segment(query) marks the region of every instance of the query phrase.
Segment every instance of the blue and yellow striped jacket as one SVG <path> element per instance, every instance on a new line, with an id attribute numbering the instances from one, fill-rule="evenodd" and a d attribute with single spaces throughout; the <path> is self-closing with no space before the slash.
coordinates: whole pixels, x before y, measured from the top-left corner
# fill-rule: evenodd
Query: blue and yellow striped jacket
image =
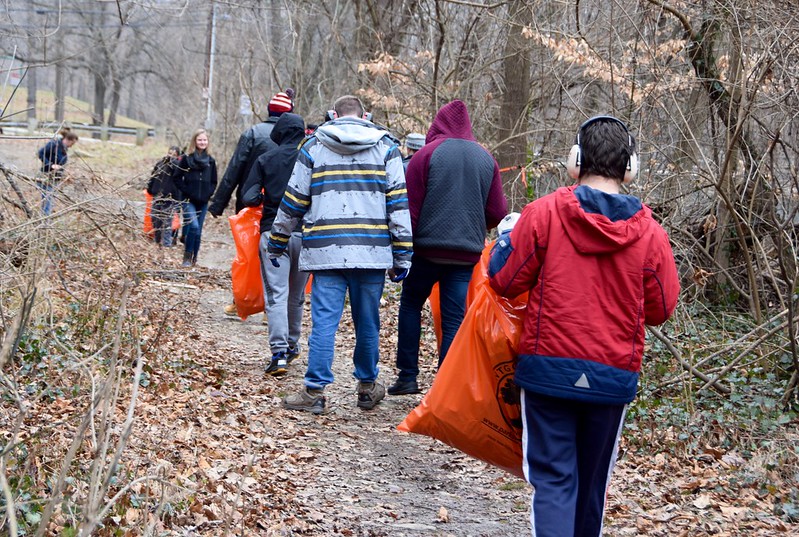
<path id="1" fill-rule="evenodd" d="M 397 142 L 384 130 L 365 120 L 353 117 L 343 117 L 320 126 L 315 135 L 306 140 L 302 146 L 269 236 L 268 249 L 270 254 L 282 253 L 298 221 L 302 220 L 302 247 L 298 267 L 304 271 L 339 269 L 405 269 L 410 267 L 412 250 L 411 223 L 403 168 Z"/>

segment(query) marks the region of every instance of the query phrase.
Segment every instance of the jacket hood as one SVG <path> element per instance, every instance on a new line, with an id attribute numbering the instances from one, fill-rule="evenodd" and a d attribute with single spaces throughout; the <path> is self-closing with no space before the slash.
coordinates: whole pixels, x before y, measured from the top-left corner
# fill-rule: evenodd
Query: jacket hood
<path id="1" fill-rule="evenodd" d="M 298 146 L 305 136 L 304 127 L 304 121 L 301 116 L 291 113 L 283 113 L 278 120 L 270 134 L 270 138 L 278 145 L 289 145 Z"/>
<path id="2" fill-rule="evenodd" d="M 651 210 L 633 196 L 608 194 L 585 186 L 580 187 L 574 186 L 557 190 L 556 206 L 563 226 L 568 237 L 578 252 L 594 255 L 611 253 L 624 249 L 638 240 L 645 234 L 651 223 Z M 580 188 L 579 192 L 575 193 L 576 188 Z"/>
<path id="3" fill-rule="evenodd" d="M 318 127 L 314 135 L 324 146 L 339 154 L 348 155 L 360 152 L 376 145 L 388 132 L 365 120 L 348 116 L 330 121 Z"/>
<path id="4" fill-rule="evenodd" d="M 428 144 L 439 138 L 455 138 L 475 141 L 470 120 L 466 106 L 461 100 L 455 100 L 440 108 L 430 127 L 426 136 L 426 143 Z"/>

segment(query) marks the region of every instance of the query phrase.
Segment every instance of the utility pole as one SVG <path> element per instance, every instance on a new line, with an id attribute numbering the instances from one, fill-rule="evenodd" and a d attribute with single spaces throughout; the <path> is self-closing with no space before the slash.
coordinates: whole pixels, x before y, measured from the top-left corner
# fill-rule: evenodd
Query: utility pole
<path id="1" fill-rule="evenodd" d="M 206 103 L 206 109 L 205 128 L 210 131 L 213 127 L 212 106 L 213 78 L 214 61 L 216 38 L 216 3 L 212 0 L 211 3 L 211 10 L 209 15 L 207 47 L 207 51 L 205 71 L 205 86 L 203 92 Z"/>

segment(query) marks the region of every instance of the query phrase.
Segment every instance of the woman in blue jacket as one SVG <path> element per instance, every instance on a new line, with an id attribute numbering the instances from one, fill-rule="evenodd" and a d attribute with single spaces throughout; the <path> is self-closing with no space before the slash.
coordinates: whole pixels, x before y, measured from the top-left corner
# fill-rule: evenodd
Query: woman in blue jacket
<path id="1" fill-rule="evenodd" d="M 203 129 L 199 129 L 194 134 L 190 142 L 187 154 L 182 156 L 175 167 L 173 177 L 175 184 L 181 193 L 183 201 L 184 221 L 186 228 L 185 248 L 182 266 L 186 267 L 195 266 L 200 246 L 202 229 L 208 207 L 208 202 L 213 194 L 217 184 L 217 169 L 215 160 L 208 151 L 209 141 L 207 132 Z"/>

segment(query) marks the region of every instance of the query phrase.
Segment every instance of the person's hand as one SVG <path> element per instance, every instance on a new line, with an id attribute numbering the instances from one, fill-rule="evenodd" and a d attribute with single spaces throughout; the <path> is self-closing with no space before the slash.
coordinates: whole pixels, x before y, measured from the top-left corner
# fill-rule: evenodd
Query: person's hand
<path id="1" fill-rule="evenodd" d="M 52 164 L 50 169 L 56 171 L 62 169 L 62 166 L 57 164 Z"/>
<path id="2" fill-rule="evenodd" d="M 392 282 L 399 282 L 403 280 L 408 276 L 410 269 L 403 269 L 393 268 L 388 270 L 388 274 Z"/>

